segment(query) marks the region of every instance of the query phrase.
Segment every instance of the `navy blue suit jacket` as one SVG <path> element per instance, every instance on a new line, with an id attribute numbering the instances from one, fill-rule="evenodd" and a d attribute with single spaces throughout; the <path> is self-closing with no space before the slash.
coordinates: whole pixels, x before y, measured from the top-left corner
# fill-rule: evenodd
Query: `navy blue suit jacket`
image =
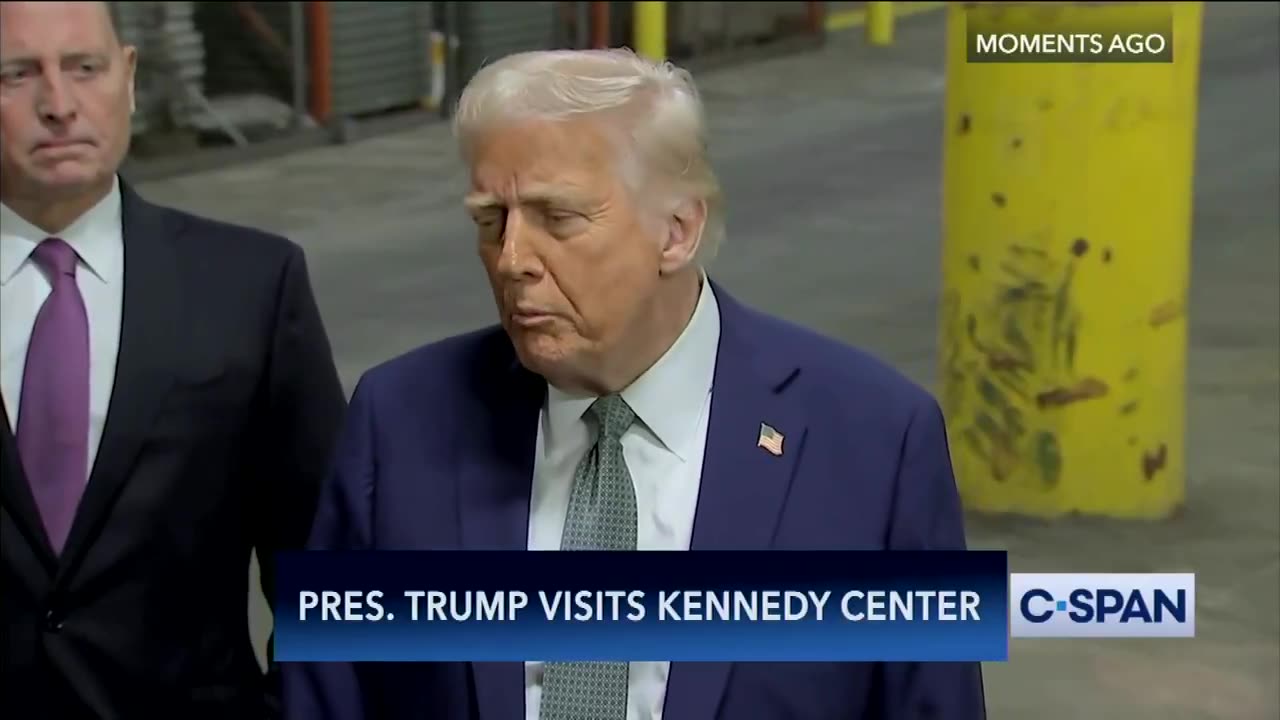
<path id="1" fill-rule="evenodd" d="M 721 313 L 721 335 L 703 473 L 691 549 L 858 550 L 963 549 L 966 543 L 941 412 L 931 396 L 870 356 L 741 305 L 714 284 Z M 310 544 L 315 549 L 525 549 L 537 427 L 546 382 L 521 367 L 505 332 L 496 327 L 430 344 L 368 371 L 355 390 L 331 480 L 321 501 Z M 669 678 L 663 720 L 977 720 L 985 715 L 980 665 L 936 663 L 673 663 Z M 514 663 L 300 664 L 285 667 L 286 710 L 291 720 L 523 720 L 524 714 L 523 665 Z M 762 421 L 785 433 L 786 453 L 777 458 L 755 446 Z"/>

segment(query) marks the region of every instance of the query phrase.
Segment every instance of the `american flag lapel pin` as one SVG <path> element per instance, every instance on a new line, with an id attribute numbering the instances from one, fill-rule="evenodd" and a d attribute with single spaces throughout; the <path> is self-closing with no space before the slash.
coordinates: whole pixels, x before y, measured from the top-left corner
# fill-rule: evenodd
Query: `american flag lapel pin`
<path id="1" fill-rule="evenodd" d="M 775 456 L 781 456 L 783 453 L 783 444 L 784 438 L 783 434 L 779 432 L 768 424 L 761 423 L 757 446 L 765 450 Z"/>

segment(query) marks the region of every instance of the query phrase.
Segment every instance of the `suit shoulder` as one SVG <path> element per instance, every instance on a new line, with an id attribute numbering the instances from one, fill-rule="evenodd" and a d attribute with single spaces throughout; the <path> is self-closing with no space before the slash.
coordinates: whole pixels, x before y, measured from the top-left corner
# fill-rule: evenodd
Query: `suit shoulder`
<path id="1" fill-rule="evenodd" d="M 238 223 L 222 220 L 167 206 L 156 206 L 169 217 L 181 230 L 177 235 L 179 246 L 203 257 L 222 258 L 227 262 L 239 266 L 248 262 L 257 267 L 281 267 L 305 254 L 299 244 L 280 234 Z"/>
<path id="2" fill-rule="evenodd" d="M 470 380 L 493 376 L 516 361 L 507 336 L 501 327 L 495 325 L 427 343 L 372 367 L 361 376 L 358 386 L 382 396 L 387 393 L 397 394 L 427 389 L 450 395 L 457 393 L 459 388 L 470 386 Z"/>
<path id="3" fill-rule="evenodd" d="M 883 359 L 870 351 L 776 317 L 760 315 L 762 326 L 769 338 L 767 346 L 786 349 L 787 353 L 797 358 L 803 384 L 812 391 L 821 395 L 826 401 L 853 405 L 890 416 L 908 415 L 937 403 L 931 392 Z"/>

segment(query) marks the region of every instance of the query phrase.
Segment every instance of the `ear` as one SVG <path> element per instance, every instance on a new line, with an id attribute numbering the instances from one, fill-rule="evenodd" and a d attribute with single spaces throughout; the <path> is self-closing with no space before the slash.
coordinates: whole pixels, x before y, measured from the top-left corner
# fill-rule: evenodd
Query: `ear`
<path id="1" fill-rule="evenodd" d="M 131 113 L 136 112 L 136 94 L 135 85 L 137 58 L 137 48 L 132 45 L 126 45 L 122 49 L 125 64 L 125 68 L 130 108 Z"/>
<path id="2" fill-rule="evenodd" d="M 706 201 L 690 199 L 679 204 L 667 219 L 665 240 L 661 255 L 659 267 L 661 274 L 671 274 L 690 265 L 696 257 L 705 226 L 707 212 Z"/>

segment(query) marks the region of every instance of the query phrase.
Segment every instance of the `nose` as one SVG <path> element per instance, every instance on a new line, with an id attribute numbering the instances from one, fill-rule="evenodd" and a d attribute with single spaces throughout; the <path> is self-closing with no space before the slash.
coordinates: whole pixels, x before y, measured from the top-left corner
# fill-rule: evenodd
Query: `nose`
<path id="1" fill-rule="evenodd" d="M 65 124 L 75 119 L 78 109 L 78 104 L 73 89 L 61 73 L 54 72 L 46 75 L 38 101 L 37 110 L 44 121 L 51 124 Z"/>
<path id="2" fill-rule="evenodd" d="M 537 279 L 543 274 L 543 265 L 538 254 L 534 228 L 525 222 L 519 209 L 513 209 L 507 213 L 501 251 L 498 263 L 498 271 L 504 276 L 510 279 Z"/>

